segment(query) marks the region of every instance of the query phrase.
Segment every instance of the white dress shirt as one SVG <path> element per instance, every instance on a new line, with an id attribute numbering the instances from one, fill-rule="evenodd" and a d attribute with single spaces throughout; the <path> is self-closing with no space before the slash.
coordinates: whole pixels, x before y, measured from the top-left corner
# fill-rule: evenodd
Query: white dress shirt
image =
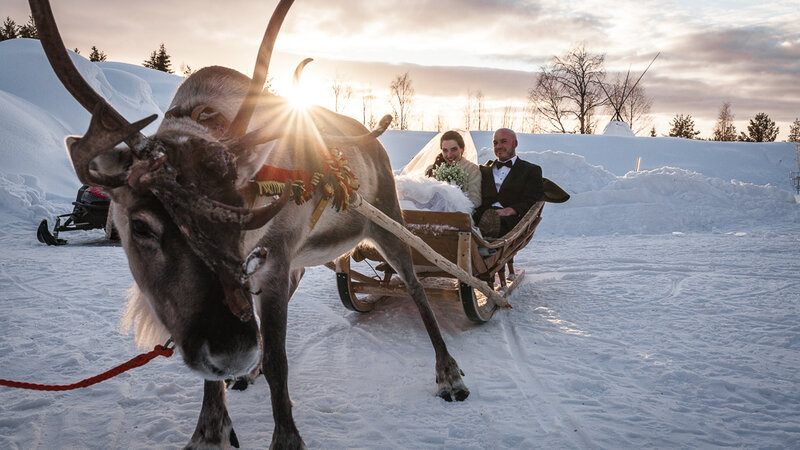
<path id="1" fill-rule="evenodd" d="M 511 169 L 511 168 L 504 166 L 499 168 L 493 165 L 492 168 L 496 189 L 499 192 L 501 186 Z M 515 164 L 518 157 L 517 154 L 509 160 L 512 162 L 512 167 L 514 163 Z M 491 205 L 494 207 L 505 207 L 499 203 L 501 202 L 496 202 Z"/>

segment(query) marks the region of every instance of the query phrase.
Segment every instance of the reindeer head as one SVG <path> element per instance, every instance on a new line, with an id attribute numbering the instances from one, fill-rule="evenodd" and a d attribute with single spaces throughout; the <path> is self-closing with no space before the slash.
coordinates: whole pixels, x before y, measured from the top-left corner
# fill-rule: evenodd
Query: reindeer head
<path id="1" fill-rule="evenodd" d="M 29 0 L 45 52 L 54 70 L 66 88 L 93 115 L 86 136 L 67 138 L 68 151 L 74 168 L 82 183 L 104 188 L 114 201 L 114 218 L 134 278 L 156 315 L 172 336 L 188 366 L 198 371 L 208 380 L 240 375 L 249 371 L 260 361 L 259 333 L 254 317 L 247 269 L 240 245 L 244 230 L 262 227 L 287 203 L 289 190 L 271 205 L 254 210 L 247 209 L 237 191 L 237 160 L 255 147 L 277 137 L 266 129 L 245 133 L 264 84 L 272 48 L 279 28 L 292 1 L 282 0 L 275 11 L 263 39 L 250 89 L 224 136 L 218 138 L 171 130 L 147 137 L 140 131 L 156 118 L 152 116 L 130 124 L 83 80 L 66 53 L 48 2 L 44 0 Z"/>

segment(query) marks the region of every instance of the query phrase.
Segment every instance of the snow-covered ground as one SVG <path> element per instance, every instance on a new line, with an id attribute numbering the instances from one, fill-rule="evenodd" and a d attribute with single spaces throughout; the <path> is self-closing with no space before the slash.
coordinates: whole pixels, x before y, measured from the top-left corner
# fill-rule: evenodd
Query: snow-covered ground
<path id="1" fill-rule="evenodd" d="M 309 448 L 797 448 L 800 437 L 800 212 L 790 189 L 787 172 L 795 169 L 794 144 L 719 143 L 666 138 L 603 136 L 520 135 L 519 155 L 542 166 L 545 174 L 572 194 L 569 203 L 545 206 L 544 219 L 530 245 L 518 253 L 515 266 L 526 271 L 525 280 L 509 299 L 514 306 L 480 327 L 469 323 L 458 305 L 438 300 L 431 301 L 450 349 L 464 371 L 471 395 L 464 403 L 446 403 L 435 396 L 433 351 L 412 303 L 401 299 L 386 302 L 365 316 L 347 311 L 339 302 L 332 271 L 311 267 L 290 304 L 288 345 L 290 384 L 297 424 Z M 89 117 L 60 87 L 34 40 L 0 42 L 0 250 L 0 378 L 54 384 L 70 383 L 99 373 L 137 354 L 132 337 L 117 331 L 126 292 L 132 281 L 121 247 L 104 243 L 101 230 L 64 234 L 70 245 L 48 248 L 35 239 L 38 221 L 69 211 L 79 184 L 62 149 L 63 135 L 84 132 Z M 58 394 L 0 388 L 0 448 L 180 448 L 192 434 L 202 398 L 202 382 L 176 358 L 160 359 L 94 387 Z M 181 78 L 121 63 L 92 64 L 77 56 L 78 67 L 115 107 L 132 120 L 163 110 Z M 229 392 L 229 410 L 243 448 L 267 448 L 271 437 L 272 419 L 266 384 L 262 379 L 245 392 Z M 397 170 L 435 133 L 389 131 L 381 138 Z M 481 160 L 491 158 L 491 132 L 472 132 Z M 640 156 L 640 172 L 631 172 Z"/>

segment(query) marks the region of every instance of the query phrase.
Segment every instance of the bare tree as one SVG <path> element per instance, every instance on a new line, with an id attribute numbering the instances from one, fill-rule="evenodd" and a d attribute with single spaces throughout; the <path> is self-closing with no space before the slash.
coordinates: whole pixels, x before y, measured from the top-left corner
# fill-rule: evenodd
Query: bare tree
<path id="1" fill-rule="evenodd" d="M 719 112 L 717 121 L 713 129 L 712 141 L 737 141 L 737 136 L 736 129 L 733 121 L 735 117 L 731 110 L 731 104 L 729 101 L 725 101 L 721 107 Z"/>
<path id="2" fill-rule="evenodd" d="M 540 121 L 540 116 L 535 103 L 531 100 L 529 95 L 528 101 L 522 112 L 522 132 L 527 133 L 538 133 L 542 132 L 542 129 Z"/>
<path id="3" fill-rule="evenodd" d="M 605 92 L 609 97 L 606 106 L 606 111 L 617 119 L 616 113 L 619 112 L 618 118 L 628 124 L 634 134 L 638 134 L 644 131 L 652 124 L 652 120 L 649 115 L 652 107 L 653 99 L 647 96 L 643 88 L 638 83 L 631 87 L 627 76 L 624 80 L 618 74 L 612 86 L 605 85 Z M 615 110 L 618 106 L 619 111 Z"/>
<path id="4" fill-rule="evenodd" d="M 535 87 L 529 90 L 529 103 L 535 106 L 535 111 L 546 119 L 556 132 L 567 133 L 565 121 L 567 113 L 567 98 L 564 86 L 559 82 L 554 70 L 546 66 L 542 66 Z"/>
<path id="5" fill-rule="evenodd" d="M 439 132 L 443 131 L 447 126 L 441 113 L 438 113 L 436 117 L 436 124 L 435 122 L 436 131 Z"/>
<path id="6" fill-rule="evenodd" d="M 588 53 L 584 44 L 580 44 L 562 57 L 555 56 L 547 66 L 542 67 L 537 83 L 530 93 L 541 107 L 540 111 L 558 131 L 566 133 L 565 118 L 572 117 L 579 123 L 575 131 L 582 134 L 590 134 L 596 126 L 593 120 L 595 109 L 604 104 L 605 99 L 600 86 L 605 76 L 604 63 L 605 55 Z"/>
<path id="7" fill-rule="evenodd" d="M 345 76 L 336 71 L 335 76 L 331 83 L 331 87 L 334 97 L 334 112 L 340 112 L 344 110 L 348 101 L 352 95 L 353 91 L 352 86 L 345 80 Z"/>
<path id="8" fill-rule="evenodd" d="M 369 129 L 373 129 L 377 123 L 373 110 L 373 102 L 375 99 L 371 89 L 366 89 L 362 97 L 362 123 Z"/>
<path id="9" fill-rule="evenodd" d="M 552 63 L 557 80 L 564 88 L 567 97 L 570 101 L 570 107 L 569 112 L 574 115 L 579 124 L 577 131 L 581 134 L 589 134 L 593 128 L 591 117 L 595 109 L 605 102 L 599 85 L 605 76 L 604 63 L 605 55 L 589 54 L 586 49 L 584 44 L 580 44 L 569 52 L 564 58 L 554 57 Z"/>
<path id="10" fill-rule="evenodd" d="M 410 112 L 413 104 L 414 89 L 408 71 L 403 74 L 396 76 L 394 80 L 390 83 L 390 104 L 393 110 L 393 114 L 397 120 L 397 124 L 401 130 L 408 130 Z"/>
<path id="11" fill-rule="evenodd" d="M 483 126 L 485 124 L 484 117 L 485 113 L 484 100 L 485 96 L 480 88 L 475 94 L 475 116 L 477 120 L 477 128 L 479 131 L 484 129 Z"/>
<path id="12" fill-rule="evenodd" d="M 645 91 L 643 87 L 637 86 L 631 92 L 624 104 L 624 119 L 629 125 L 634 134 L 638 134 L 648 128 L 652 123 L 652 119 L 649 115 L 653 104 L 653 98 L 646 95 Z"/>
<path id="13" fill-rule="evenodd" d="M 463 113 L 465 125 L 464 126 L 466 130 L 470 130 L 471 128 L 473 118 L 472 117 L 472 112 L 474 107 L 473 96 L 472 91 L 468 89 L 467 94 L 467 100 L 464 109 Z"/>
<path id="14" fill-rule="evenodd" d="M 516 108 L 511 105 L 506 105 L 503 109 L 502 127 L 505 128 L 514 129 L 515 123 Z"/>

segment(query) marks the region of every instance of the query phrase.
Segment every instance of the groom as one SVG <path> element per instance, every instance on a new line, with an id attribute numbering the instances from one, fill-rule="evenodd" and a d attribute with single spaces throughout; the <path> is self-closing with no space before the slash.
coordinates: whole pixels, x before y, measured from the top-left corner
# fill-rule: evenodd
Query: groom
<path id="1" fill-rule="evenodd" d="M 506 128 L 500 128 L 494 133 L 493 146 L 497 160 L 491 161 L 480 167 L 482 178 L 481 194 L 482 198 L 481 204 L 473 214 L 473 218 L 485 237 L 500 237 L 512 229 L 521 219 L 534 203 L 543 196 L 542 173 L 541 167 L 520 159 L 515 150 L 518 144 L 515 132 Z"/>

